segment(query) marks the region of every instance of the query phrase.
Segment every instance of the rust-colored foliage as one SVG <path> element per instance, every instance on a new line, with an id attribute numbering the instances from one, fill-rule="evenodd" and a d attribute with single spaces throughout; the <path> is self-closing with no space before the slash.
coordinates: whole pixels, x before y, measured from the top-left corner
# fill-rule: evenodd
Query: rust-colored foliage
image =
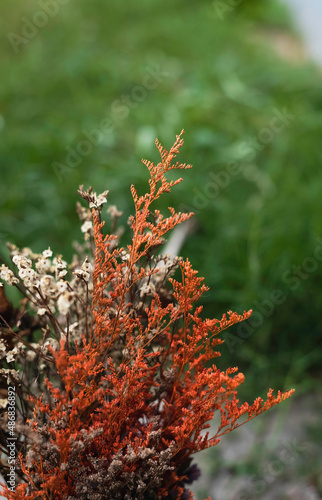
<path id="1" fill-rule="evenodd" d="M 293 391 L 273 395 L 270 389 L 265 403 L 260 397 L 251 405 L 238 403 L 237 388 L 245 379 L 236 367 L 221 371 L 211 361 L 219 355 L 218 348 L 224 341 L 223 330 L 251 316 L 251 310 L 240 315 L 231 311 L 221 319 L 201 319 L 202 307 L 194 305 L 208 289 L 189 262 L 167 256 L 155 256 L 155 251 L 164 241 L 163 237 L 170 230 L 193 215 L 177 213 L 172 207 L 167 218 L 151 206 L 163 193 L 168 192 L 183 179 L 167 181 L 167 171 L 191 167 L 173 161 L 183 143 L 181 133 L 169 153 L 156 141 L 162 160 L 157 165 L 143 160 L 150 173 L 149 192 L 142 197 L 131 187 L 136 213 L 129 220 L 133 232 L 132 243 L 125 248 L 119 248 L 115 234 L 104 235 L 100 206 L 95 204 L 90 191 L 80 193 L 92 206 L 95 247 L 95 265 L 93 273 L 92 321 L 90 330 L 82 332 L 81 342 L 75 346 L 66 338 L 60 339 L 60 349 L 51 351 L 63 389 L 57 388 L 48 379 L 47 384 L 52 403 L 43 397 L 35 400 L 34 417 L 30 423 L 34 431 L 32 446 L 26 457 L 20 457 L 25 480 L 14 492 L 5 491 L 10 499 L 28 498 L 33 499 L 187 499 L 193 496 L 186 487 L 200 474 L 197 467 L 191 464 L 193 454 L 219 442 L 220 437 L 267 410 L 291 395 Z M 217 431 L 212 437 L 204 431 L 217 410 L 222 418 Z M 169 276 L 177 267 L 180 271 L 178 280 Z"/>

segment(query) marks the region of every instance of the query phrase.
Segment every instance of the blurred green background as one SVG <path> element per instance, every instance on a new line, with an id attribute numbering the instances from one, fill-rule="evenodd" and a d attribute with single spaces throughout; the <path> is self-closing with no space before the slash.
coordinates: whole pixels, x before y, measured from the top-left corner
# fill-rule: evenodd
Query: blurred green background
<path id="1" fill-rule="evenodd" d="M 223 347 L 219 366 L 238 365 L 247 377 L 243 395 L 258 396 L 270 386 L 283 389 L 295 386 L 299 392 L 313 388 L 321 376 L 322 239 L 321 215 L 322 185 L 320 177 L 321 70 L 302 58 L 300 45 L 285 8 L 275 0 L 243 1 L 235 8 L 217 10 L 215 1 L 179 0 L 132 1 L 72 0 L 28 1 L 0 2 L 1 47 L 0 114 L 1 221 L 0 225 L 1 253 L 5 255 L 5 240 L 41 251 L 49 246 L 66 258 L 72 257 L 71 241 L 82 239 L 75 209 L 78 185 L 93 186 L 96 191 L 110 190 L 109 201 L 124 211 L 123 224 L 133 209 L 129 188 L 133 182 L 142 193 L 147 184 L 148 174 L 140 159 L 146 157 L 157 162 L 159 158 L 153 141 L 157 136 L 166 148 L 172 146 L 176 134 L 185 129 L 185 144 L 179 159 L 195 166 L 184 174 L 184 181 L 160 205 L 195 211 L 198 225 L 194 234 L 187 239 L 181 253 L 190 259 L 211 288 L 204 298 L 205 315 L 219 317 L 227 310 L 254 309 L 254 316 L 243 329 L 232 328 Z"/>

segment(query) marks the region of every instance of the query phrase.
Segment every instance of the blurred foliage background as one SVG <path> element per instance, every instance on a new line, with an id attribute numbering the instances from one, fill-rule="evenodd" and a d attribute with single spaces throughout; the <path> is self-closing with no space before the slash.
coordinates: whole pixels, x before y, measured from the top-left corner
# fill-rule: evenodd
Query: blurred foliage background
<path id="1" fill-rule="evenodd" d="M 222 346 L 221 366 L 237 365 L 246 373 L 245 395 L 262 395 L 269 386 L 285 389 L 295 385 L 300 392 L 314 386 L 321 375 L 322 287 L 322 263 L 313 253 L 322 251 L 322 221 L 321 216 L 322 184 L 320 176 L 320 112 L 322 101 L 320 70 L 302 57 L 299 43 L 285 8 L 275 0 L 248 0 L 219 14 L 213 1 L 179 0 L 132 1 L 73 0 L 29 1 L 16 0 L 14 6 L 9 2 L 0 3 L 1 47 L 0 116 L 0 224 L 1 254 L 6 256 L 5 240 L 40 251 L 48 247 L 67 258 L 72 256 L 71 241 L 82 239 L 75 209 L 78 185 L 92 185 L 95 191 L 110 190 L 109 201 L 124 211 L 123 225 L 133 208 L 129 187 L 133 182 L 142 193 L 148 180 L 147 170 L 140 162 L 141 156 L 158 162 L 158 155 L 153 141 L 157 136 L 166 148 L 172 146 L 176 134 L 185 129 L 185 144 L 179 159 L 195 166 L 184 174 L 184 180 L 160 205 L 165 211 L 168 205 L 196 212 L 197 230 L 187 240 L 181 253 L 192 261 L 211 289 L 204 298 L 205 314 L 216 318 L 229 309 L 240 311 L 251 308 L 258 313 L 246 331 L 232 329 L 227 343 Z M 270 308 L 266 303 L 277 289 L 284 300 Z M 91 133 L 100 130 L 100 142 L 89 145 L 85 132 Z M 227 170 L 233 161 L 238 169 L 227 181 Z M 285 118 L 272 128 L 272 119 L 282 114 Z"/>

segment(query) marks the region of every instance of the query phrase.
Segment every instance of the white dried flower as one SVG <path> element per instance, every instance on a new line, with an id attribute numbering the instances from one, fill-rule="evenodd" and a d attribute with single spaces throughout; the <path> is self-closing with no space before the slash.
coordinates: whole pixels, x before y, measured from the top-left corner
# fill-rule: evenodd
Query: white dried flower
<path id="1" fill-rule="evenodd" d="M 11 352 L 9 352 L 8 354 L 7 352 L 6 359 L 7 363 L 11 363 L 11 362 L 15 361 L 15 359 Z"/>
<path id="2" fill-rule="evenodd" d="M 87 257 L 86 258 L 84 262 L 81 267 L 82 270 L 88 273 L 91 273 L 93 268 L 91 263 L 89 261 Z"/>
<path id="3" fill-rule="evenodd" d="M 95 200 L 89 203 L 89 208 L 97 208 L 107 202 L 107 198 L 108 190 L 105 191 L 105 192 L 97 196 L 96 193 L 93 193 L 92 196 L 94 199 Z"/>
<path id="4" fill-rule="evenodd" d="M 79 325 L 79 323 L 77 322 L 75 322 L 71 324 L 69 328 L 69 331 L 72 333 L 74 333 L 78 327 Z"/>
<path id="5" fill-rule="evenodd" d="M 0 352 L 5 352 L 6 350 L 6 344 L 5 346 L 6 341 L 2 339 L 0 339 Z"/>
<path id="6" fill-rule="evenodd" d="M 85 233 L 91 230 L 93 226 L 92 221 L 86 221 L 82 224 L 81 229 L 81 230 L 84 234 Z"/>
<path id="7" fill-rule="evenodd" d="M 4 409 L 6 408 L 8 403 L 8 399 L 4 398 L 6 399 L 0 399 L 0 408 Z"/>
<path id="8" fill-rule="evenodd" d="M 17 265 L 18 265 L 19 262 L 20 264 L 21 256 L 19 254 L 15 254 L 12 259 L 13 263 Z"/>
<path id="9" fill-rule="evenodd" d="M 52 346 L 56 351 L 59 345 L 57 341 L 53 338 L 49 337 L 51 338 L 46 339 L 44 343 L 44 347 L 47 351 L 48 346 Z"/>
<path id="10" fill-rule="evenodd" d="M 11 351 L 7 352 L 6 357 L 7 364 L 8 363 L 15 361 L 15 358 L 18 353 L 19 353 L 19 349 L 16 347 L 14 347 Z"/>
<path id="11" fill-rule="evenodd" d="M 25 279 L 27 276 L 27 270 L 23 268 L 20 268 L 18 272 L 19 276 L 21 279 Z"/>
<path id="12" fill-rule="evenodd" d="M 85 280 L 87 282 L 89 280 L 90 276 L 90 274 L 82 269 L 77 269 L 72 273 L 76 276 L 81 279 Z"/>
<path id="13" fill-rule="evenodd" d="M 126 261 L 130 259 L 130 254 L 124 250 L 121 253 L 121 259 L 124 261 Z"/>
<path id="14" fill-rule="evenodd" d="M 16 264 L 18 268 L 31 268 L 32 262 L 30 259 L 19 254 L 17 254 L 13 256 L 12 261 Z"/>
<path id="15" fill-rule="evenodd" d="M 41 287 L 45 289 L 51 286 L 53 280 L 53 276 L 49 275 L 44 275 L 46 276 L 41 277 L 40 282 Z"/>
<path id="16" fill-rule="evenodd" d="M 36 352 L 32 350 L 28 350 L 27 352 L 26 350 L 25 356 L 26 360 L 30 362 L 34 361 L 35 357 L 36 359 L 37 354 Z"/>
<path id="17" fill-rule="evenodd" d="M 49 271 L 51 267 L 51 263 L 49 259 L 43 256 L 39 258 L 35 265 L 38 272 L 41 273 L 47 272 Z"/>
<path id="18" fill-rule="evenodd" d="M 62 257 L 58 257 L 53 259 L 53 262 L 55 266 L 56 279 L 58 280 L 64 277 L 67 273 L 66 266 L 67 268 L 67 263 L 60 258 Z"/>
<path id="19" fill-rule="evenodd" d="M 52 256 L 53 252 L 51 251 L 50 246 L 47 250 L 43 251 L 43 256 L 47 258 Z"/>
<path id="20" fill-rule="evenodd" d="M 114 217 L 119 218 L 121 215 L 122 217 L 123 212 L 118 210 L 116 206 L 114 205 L 110 205 L 107 210 L 107 211 L 111 216 L 113 219 Z"/>
<path id="21" fill-rule="evenodd" d="M 8 383 L 14 380 L 14 379 L 19 380 L 19 372 L 14 369 L 6 369 L 2 368 L 1 370 L 0 368 L 0 373 L 6 378 Z"/>
<path id="22" fill-rule="evenodd" d="M 56 279 L 60 279 L 64 278 L 67 274 L 68 271 L 64 269 L 65 270 L 58 270 L 56 274 Z"/>
<path id="23" fill-rule="evenodd" d="M 37 314 L 40 316 L 41 316 L 47 313 L 47 309 L 45 308 L 40 308 L 37 310 Z"/>
<path id="24" fill-rule="evenodd" d="M 67 266 L 67 262 L 63 260 L 62 259 L 60 256 L 53 258 L 53 263 L 56 267 L 61 268 L 66 268 Z"/>
<path id="25" fill-rule="evenodd" d="M 32 269 L 26 269 L 26 277 L 22 280 L 24 281 L 24 285 L 28 288 L 32 287 L 36 287 L 39 286 L 39 276 L 37 272 Z"/>
<path id="26" fill-rule="evenodd" d="M 62 281 L 57 282 L 57 289 L 59 294 L 64 293 L 67 289 L 67 284 L 66 282 L 61 280 Z"/>
<path id="27" fill-rule="evenodd" d="M 0 278 L 4 281 L 9 285 L 13 285 L 19 283 L 19 279 L 15 277 L 13 272 L 6 266 L 3 263 L 2 266 L 0 268 Z"/>
<path id="28" fill-rule="evenodd" d="M 140 291 L 140 295 L 141 297 L 146 294 L 151 294 L 155 293 L 155 288 L 153 284 L 151 282 L 150 284 L 144 283 L 141 288 Z"/>
<path id="29" fill-rule="evenodd" d="M 25 247 L 21 250 L 21 254 L 25 257 L 30 257 L 31 259 L 37 257 L 37 254 L 34 254 L 30 248 L 26 247 Z"/>
<path id="30" fill-rule="evenodd" d="M 65 293 L 60 295 L 57 301 L 57 305 L 59 312 L 63 315 L 67 315 L 69 311 L 71 304 L 72 293 L 66 292 Z"/>

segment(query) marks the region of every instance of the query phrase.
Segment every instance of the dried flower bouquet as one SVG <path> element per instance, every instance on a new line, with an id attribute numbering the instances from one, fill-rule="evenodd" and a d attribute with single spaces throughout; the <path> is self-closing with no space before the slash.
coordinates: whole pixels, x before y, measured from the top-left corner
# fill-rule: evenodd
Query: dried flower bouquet
<path id="1" fill-rule="evenodd" d="M 0 305 L 1 342 L 0 355 L 2 359 L 0 396 L 2 472 L 8 481 L 2 492 L 10 499 L 86 499 L 91 500 L 116 499 L 193 499 L 188 487 L 201 473 L 192 461 L 193 454 L 219 442 L 222 436 L 289 397 L 293 390 L 275 395 L 270 388 L 266 403 L 258 397 L 252 405 L 238 403 L 236 388 L 245 380 L 236 367 L 221 372 L 212 361 L 221 354 L 216 350 L 224 341 L 223 330 L 250 317 L 251 310 L 241 315 L 230 311 L 220 319 L 202 319 L 202 306 L 193 306 L 208 289 L 187 260 L 158 253 L 167 232 L 194 215 L 178 213 L 171 207 L 167 218 L 151 205 L 183 179 L 168 181 L 166 175 L 170 170 L 187 169 L 191 166 L 172 162 L 183 143 L 181 132 L 169 152 L 156 142 L 162 160 L 156 165 L 144 159 L 150 175 L 148 192 L 142 197 L 131 187 L 135 210 L 129 221 L 133 233 L 131 243 L 124 248 L 119 245 L 120 233 L 116 225 L 121 214 L 114 205 L 108 208 L 111 224 L 109 234 L 105 234 L 101 215 L 108 191 L 98 196 L 90 188 L 87 192 L 81 186 L 79 193 L 89 206 L 85 208 L 79 204 L 77 208 L 85 237 L 84 245 L 77 245 L 77 254 L 70 265 L 49 249 L 39 255 L 26 248 L 20 251 L 13 245 L 9 245 L 15 272 L 3 264 L 0 270 L 0 278 L 9 285 L 16 286 L 25 297 L 17 309 L 12 305 L 1 288 Z M 10 440 L 8 387 L 14 387 L 16 406 L 14 435 L 17 457 L 12 466 Z M 204 432 L 216 411 L 221 416 L 217 431 L 212 437 Z"/>

